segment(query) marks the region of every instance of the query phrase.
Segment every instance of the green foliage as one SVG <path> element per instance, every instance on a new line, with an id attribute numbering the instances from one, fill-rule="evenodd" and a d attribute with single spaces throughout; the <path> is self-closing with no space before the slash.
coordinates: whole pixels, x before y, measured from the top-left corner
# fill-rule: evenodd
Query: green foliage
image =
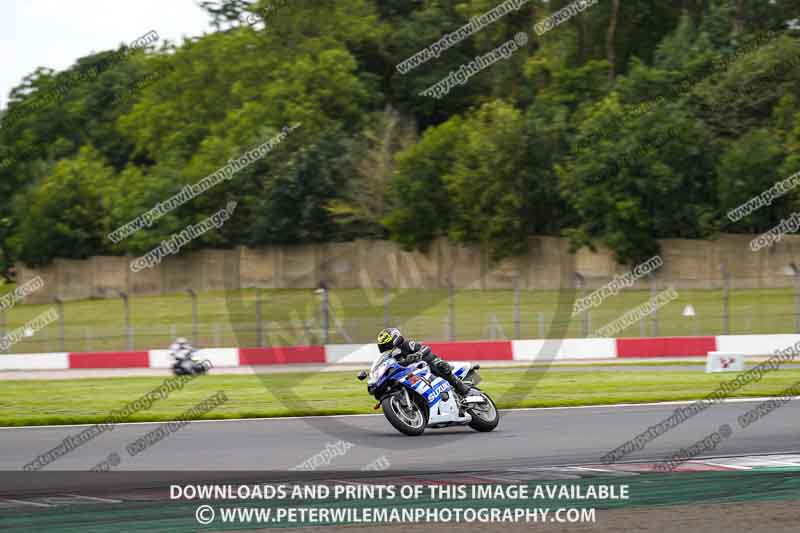
<path id="1" fill-rule="evenodd" d="M 391 208 L 389 191 L 394 174 L 396 154 L 416 142 L 416 128 L 408 119 L 389 106 L 381 114 L 376 114 L 373 125 L 367 126 L 355 155 L 358 159 L 355 176 L 347 182 L 343 198 L 331 201 L 327 208 L 334 220 L 349 237 L 361 236 L 384 237 L 385 230 L 381 223 Z"/>
<path id="2" fill-rule="evenodd" d="M 800 94 L 800 40 L 783 36 L 767 43 L 753 52 L 743 56 L 720 75 L 711 77 L 698 85 L 695 95 L 699 101 L 702 116 L 718 135 L 729 139 L 740 137 L 742 133 L 765 125 L 784 96 Z"/>
<path id="3" fill-rule="evenodd" d="M 656 239 L 670 237 L 697 238 L 707 236 L 713 228 L 716 189 L 713 171 L 714 152 L 710 134 L 700 121 L 692 118 L 676 104 L 669 104 L 629 120 L 625 129 L 614 128 L 632 111 L 621 104 L 614 94 L 596 106 L 578 136 L 606 136 L 591 147 L 578 150 L 576 156 L 566 164 L 558 167 L 562 193 L 577 214 L 580 223 L 567 231 L 576 247 L 598 240 L 611 248 L 622 262 L 636 262 L 651 256 L 659 250 Z"/>
<path id="4" fill-rule="evenodd" d="M 530 125 L 521 112 L 508 103 L 497 101 L 483 106 L 464 123 L 465 138 L 459 143 L 450 171 L 442 177 L 450 201 L 452 215 L 449 236 L 457 242 L 480 243 L 486 245 L 493 259 L 498 260 L 527 251 L 527 236 L 534 234 L 552 233 L 560 228 L 561 219 L 556 216 L 556 181 L 546 154 L 536 150 L 537 145 L 546 141 L 547 133 L 537 130 L 536 117 Z"/>
<path id="5" fill-rule="evenodd" d="M 273 168 L 270 176 L 262 178 L 257 195 L 248 199 L 252 213 L 252 226 L 248 232 L 246 244 L 253 246 L 275 243 L 302 243 L 327 241 L 336 238 L 336 226 L 327 207 L 333 201 L 340 198 L 346 183 L 354 174 L 351 141 L 339 130 L 330 130 L 319 138 L 298 147 L 293 155 Z"/>
<path id="6" fill-rule="evenodd" d="M 781 174 L 781 167 L 785 157 L 784 144 L 767 129 L 752 130 L 732 143 L 721 156 L 717 170 L 719 178 L 719 195 L 721 208 L 726 211 L 733 209 L 769 188 L 778 181 L 788 177 Z M 737 223 L 735 229 L 751 232 L 761 232 L 779 223 L 782 218 L 791 214 L 790 200 L 796 193 L 775 200 L 770 207 L 757 210 Z"/>
<path id="7" fill-rule="evenodd" d="M 486 246 L 496 260 L 524 251 L 530 234 L 569 235 L 574 247 L 608 244 L 622 261 L 636 261 L 657 251 L 657 238 L 704 238 L 718 231 L 763 231 L 798 205 L 792 194 L 736 224 L 727 223 L 725 212 L 800 169 L 800 39 L 787 23 L 800 15 L 797 0 L 688 0 L 683 2 L 621 1 L 613 39 L 609 40 L 613 2 L 599 2 L 539 37 L 533 27 L 570 0 L 533 0 L 402 75 L 396 65 L 499 4 L 493 0 L 407 2 L 391 0 L 201 0 L 217 31 L 156 49 L 104 51 L 81 58 L 63 73 L 37 68 L 13 90 L 0 121 L 0 262 L 46 263 L 57 257 L 144 253 L 175 232 L 210 215 L 231 200 L 239 202 L 234 221 L 190 243 L 187 249 L 391 237 L 408 248 L 423 247 L 439 236 Z M 105 235 L 294 124 L 301 125 L 263 158 L 117 244 Z M 438 101 L 418 93 L 523 31 L 530 42 L 508 59 L 499 60 Z M 759 40 L 770 29 L 775 36 Z"/>
<path id="8" fill-rule="evenodd" d="M 457 153 L 465 141 L 466 134 L 464 121 L 459 117 L 455 117 L 441 125 L 429 128 L 419 142 L 397 155 L 397 168 L 390 194 L 393 208 L 384 221 L 391 234 L 392 238 L 407 247 L 424 246 L 437 237 L 445 235 L 449 231 L 451 217 L 452 205 L 443 177 L 455 163 Z"/>
<path id="9" fill-rule="evenodd" d="M 483 107 L 465 123 L 466 138 L 456 154 L 456 159 L 450 172 L 443 177 L 454 212 L 449 234 L 455 241 L 484 243 L 489 246 L 493 256 L 499 258 L 525 251 L 528 232 L 525 216 L 527 206 L 531 205 L 530 189 L 527 178 L 528 170 L 525 165 L 526 147 L 523 118 L 520 112 L 507 104 L 496 102 Z"/>
<path id="10" fill-rule="evenodd" d="M 102 205 L 102 195 L 109 187 L 114 172 L 99 156 L 97 152 L 88 147 L 83 149 L 75 158 L 62 160 L 40 184 L 18 197 L 14 210 L 19 222 L 19 229 L 11 239 L 11 247 L 16 257 L 25 263 L 36 266 L 44 264 L 52 257 L 81 259 L 103 252 L 106 227 L 104 223 L 105 215 Z"/>

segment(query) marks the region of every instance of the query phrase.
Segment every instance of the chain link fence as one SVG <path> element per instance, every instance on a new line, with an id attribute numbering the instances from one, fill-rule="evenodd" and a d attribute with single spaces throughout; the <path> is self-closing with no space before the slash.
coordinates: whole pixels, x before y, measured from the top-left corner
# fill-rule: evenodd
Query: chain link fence
<path id="1" fill-rule="evenodd" d="M 55 302 L 49 305 L 20 305 L 0 313 L 0 333 L 5 336 L 16 330 L 24 333 L 5 353 L 142 350 L 166 348 L 177 335 L 186 337 L 199 347 L 244 347 L 372 342 L 378 329 L 388 326 L 399 326 L 410 337 L 426 341 L 489 340 L 559 336 L 575 338 L 597 336 L 598 329 L 625 316 L 630 311 L 646 304 L 667 287 L 654 283 L 647 289 L 625 290 L 605 298 L 597 305 L 573 314 L 572 309 L 557 312 L 559 299 L 569 302 L 590 295 L 593 289 L 574 289 L 565 294 L 558 291 L 410 289 L 404 290 L 302 290 L 248 289 L 231 293 L 186 294 L 73 302 Z M 800 333 L 800 282 L 789 288 L 752 288 L 752 280 L 719 280 L 705 289 L 676 289 L 677 297 L 656 309 L 649 307 L 624 324 L 615 337 L 684 336 L 732 334 Z M 57 308 L 59 320 L 38 331 L 24 331 L 26 322 L 51 307 Z"/>

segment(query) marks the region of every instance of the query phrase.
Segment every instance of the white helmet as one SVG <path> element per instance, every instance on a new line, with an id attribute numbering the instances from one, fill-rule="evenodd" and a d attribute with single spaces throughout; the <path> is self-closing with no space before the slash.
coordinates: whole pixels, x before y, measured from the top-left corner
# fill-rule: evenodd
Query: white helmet
<path id="1" fill-rule="evenodd" d="M 182 337 L 180 337 L 175 339 L 175 340 L 170 347 L 170 350 L 174 352 L 191 352 L 192 348 L 187 339 Z"/>

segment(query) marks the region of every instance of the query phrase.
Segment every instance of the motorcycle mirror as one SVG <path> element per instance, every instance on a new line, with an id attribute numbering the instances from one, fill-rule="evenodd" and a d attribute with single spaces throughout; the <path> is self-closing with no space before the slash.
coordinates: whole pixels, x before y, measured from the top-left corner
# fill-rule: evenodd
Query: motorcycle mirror
<path id="1" fill-rule="evenodd" d="M 367 372 L 362 370 L 357 376 L 358 379 L 363 381 L 363 380 L 367 378 Z"/>

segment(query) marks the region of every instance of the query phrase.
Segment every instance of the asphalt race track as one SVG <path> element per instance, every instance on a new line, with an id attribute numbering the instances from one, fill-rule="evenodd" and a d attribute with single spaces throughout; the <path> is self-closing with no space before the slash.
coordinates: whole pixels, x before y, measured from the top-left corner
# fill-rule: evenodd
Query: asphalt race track
<path id="1" fill-rule="evenodd" d="M 355 487 L 385 483 L 559 483 L 568 484 L 625 483 L 633 496 L 622 506 L 596 501 L 599 521 L 574 531 L 726 531 L 786 530 L 795 526 L 800 495 L 800 460 L 797 425 L 800 406 L 790 402 L 742 429 L 736 419 L 764 400 L 748 398 L 711 406 L 613 465 L 602 464 L 601 456 L 666 418 L 687 401 L 658 404 L 505 410 L 498 429 L 485 435 L 464 427 L 432 430 L 417 438 L 398 434 L 380 414 L 374 415 L 192 422 L 132 457 L 126 446 L 162 425 L 158 423 L 122 424 L 64 455 L 37 473 L 20 471 L 25 463 L 87 428 L 83 426 L 0 428 L 0 529 L 79 532 L 122 531 L 198 531 L 196 513 L 204 506 L 195 501 L 172 501 L 172 484 L 283 483 L 337 483 Z M 701 454 L 669 473 L 653 473 L 653 463 L 697 442 L 727 423 L 731 433 L 713 450 Z M 531 525 L 523 524 L 446 524 L 454 530 L 494 532 L 528 531 Z M 351 531 L 429 531 L 430 524 L 373 525 L 361 528 L 346 526 Z M 216 523 L 201 529 L 205 531 L 261 530 L 261 522 Z M 306 504 L 355 508 L 376 505 L 368 496 L 340 502 Z M 327 450 L 327 461 L 308 473 L 289 470 Z M 110 472 L 86 472 L 113 455 L 118 459 Z M 310 527 L 316 523 L 303 520 L 269 527 Z M 372 462 L 389 471 L 361 471 Z M 331 527 L 311 527 L 310 532 L 331 531 Z M 414 505 L 437 505 L 435 499 Z M 495 499 L 491 505 L 511 505 Z M 471 505 L 487 505 L 487 501 L 475 501 Z M 540 503 L 554 508 L 558 502 Z M 763 529 L 766 514 L 771 523 Z M 235 501 L 215 505 L 240 505 Z"/>
<path id="2" fill-rule="evenodd" d="M 428 430 L 421 437 L 406 437 L 396 432 L 380 414 L 370 415 L 193 422 L 132 457 L 125 446 L 158 427 L 159 423 L 121 424 L 48 465 L 45 470 L 88 470 L 113 453 L 119 454 L 120 463 L 114 470 L 209 470 L 286 471 L 340 441 L 351 443 L 334 453 L 328 465 L 319 466 L 317 470 L 356 471 L 380 457 L 385 457 L 393 470 L 426 470 L 440 473 L 559 466 L 601 465 L 601 456 L 672 414 L 676 408 L 689 402 L 669 402 L 660 404 L 508 410 L 502 412 L 501 424 L 494 432 L 482 434 L 465 427 Z M 724 404 L 713 405 L 626 457 L 621 462 L 655 462 L 691 445 L 728 423 L 733 433 L 713 450 L 698 457 L 800 453 L 797 422 L 800 418 L 800 404 L 791 402 L 743 429 L 736 423 L 738 417 L 762 400 L 727 400 Z M 67 436 L 76 434 L 89 426 L 52 426 L 0 429 L 0 470 L 19 470 L 37 455 L 55 447 Z"/>

